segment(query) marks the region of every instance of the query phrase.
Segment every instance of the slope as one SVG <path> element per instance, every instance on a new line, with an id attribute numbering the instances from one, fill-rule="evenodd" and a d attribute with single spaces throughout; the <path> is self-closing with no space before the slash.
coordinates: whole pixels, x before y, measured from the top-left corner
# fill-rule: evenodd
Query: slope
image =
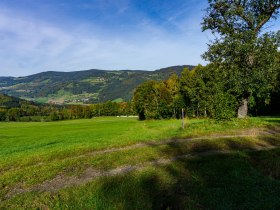
<path id="1" fill-rule="evenodd" d="M 72 104 L 77 103 L 88 103 L 103 102 L 109 100 L 127 101 L 131 99 L 134 88 L 145 81 L 150 80 L 162 80 L 167 78 L 173 73 L 180 74 L 185 67 L 192 69 L 194 66 L 174 66 L 153 71 L 133 70 L 121 70 L 117 71 L 109 70 L 110 71 L 93 69 L 83 71 L 67 72 L 56 72 L 52 71 L 44 72 L 24 77 L 0 77 L 0 92 L 13 96 L 38 102 L 59 103 L 68 103 Z"/>

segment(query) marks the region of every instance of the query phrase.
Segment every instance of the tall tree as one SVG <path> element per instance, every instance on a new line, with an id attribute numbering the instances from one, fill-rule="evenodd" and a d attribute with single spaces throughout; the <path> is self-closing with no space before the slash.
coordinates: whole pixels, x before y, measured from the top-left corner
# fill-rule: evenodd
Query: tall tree
<path id="1" fill-rule="evenodd" d="M 205 85 L 204 76 L 204 67 L 200 64 L 192 70 L 190 72 L 190 70 L 186 68 L 182 73 L 181 82 L 181 92 L 186 102 L 186 103 L 191 111 L 193 116 L 195 115 L 195 116 L 199 117 L 202 113 L 205 117 L 207 116 L 206 111 L 206 101 L 205 99 L 207 90 Z"/>
<path id="2" fill-rule="evenodd" d="M 162 82 L 158 82 L 151 80 L 153 81 L 148 81 L 143 83 L 136 88 L 134 93 L 132 102 L 135 110 L 138 115 L 140 120 L 151 119 L 159 119 L 168 118 L 172 117 L 173 112 L 172 107 L 172 97 L 170 92 L 166 85 L 166 83 Z"/>
<path id="3" fill-rule="evenodd" d="M 158 108 L 158 101 L 155 94 L 154 87 L 156 85 L 156 81 L 148 81 L 143 83 L 136 88 L 134 92 L 133 98 L 132 100 L 134 108 L 136 112 L 139 116 L 139 120 L 144 120 L 150 118 L 148 117 L 153 118 L 156 116 L 156 112 Z"/>
<path id="4" fill-rule="evenodd" d="M 202 56 L 208 61 L 219 64 L 221 68 L 225 70 L 224 75 L 224 80 L 227 81 L 227 86 L 235 96 L 239 99 L 240 103 L 238 111 L 238 117 L 247 117 L 248 103 L 254 101 L 254 97 L 262 98 L 263 101 L 269 97 L 269 93 L 272 89 L 276 76 L 276 64 L 275 59 L 277 55 L 277 49 L 280 45 L 280 32 L 263 32 L 264 26 L 272 19 L 276 19 L 280 6 L 280 0 L 209 0 L 209 6 L 206 11 L 206 15 L 203 20 L 202 25 L 203 31 L 207 30 L 211 30 L 213 34 L 218 34 L 217 38 L 209 44 L 209 50 Z"/>
<path id="5" fill-rule="evenodd" d="M 177 74 L 174 73 L 164 82 L 166 87 L 169 92 L 170 97 L 171 95 L 171 101 L 172 99 L 171 105 L 173 112 L 173 117 L 180 118 L 181 116 L 181 109 L 184 108 L 184 101 L 182 96 L 180 92 L 180 79 Z"/>

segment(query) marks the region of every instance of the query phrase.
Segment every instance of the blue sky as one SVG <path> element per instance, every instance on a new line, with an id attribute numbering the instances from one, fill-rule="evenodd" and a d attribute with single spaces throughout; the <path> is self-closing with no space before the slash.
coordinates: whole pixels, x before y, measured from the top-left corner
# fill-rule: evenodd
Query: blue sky
<path id="1" fill-rule="evenodd" d="M 82 70 L 94 68 L 101 69 L 130 69 L 151 70 L 174 65 L 206 63 L 201 59 L 201 55 L 207 48 L 206 44 L 212 38 L 209 32 L 201 32 L 200 22 L 203 16 L 203 11 L 207 6 L 207 0 L 88 0 L 0 0 L 0 76 L 23 76 L 45 71 L 67 71 Z M 279 22 L 272 27 L 280 28 Z"/>

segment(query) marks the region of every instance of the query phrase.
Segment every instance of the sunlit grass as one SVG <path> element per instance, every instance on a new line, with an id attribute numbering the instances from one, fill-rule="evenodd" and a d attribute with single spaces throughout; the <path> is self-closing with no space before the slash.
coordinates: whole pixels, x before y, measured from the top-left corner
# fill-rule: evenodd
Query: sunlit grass
<path id="1" fill-rule="evenodd" d="M 0 123 L 0 164 L 1 168 L 12 167 L 20 165 L 27 165 L 39 162 L 49 161 L 55 159 L 62 159 L 66 157 L 79 155 L 91 151 L 114 147 L 120 147 L 138 142 L 155 141 L 172 138 L 179 138 L 206 135 L 213 133 L 224 133 L 228 134 L 233 133 L 242 129 L 265 126 L 274 123 L 266 121 L 269 119 L 254 118 L 229 122 L 219 123 L 207 120 L 186 120 L 186 126 L 185 130 L 181 130 L 181 120 L 139 121 L 133 118 L 119 118 L 109 117 L 107 118 L 98 118 L 87 120 L 78 120 L 55 122 L 25 123 Z"/>
<path id="2" fill-rule="evenodd" d="M 271 129 L 279 125 L 279 118 L 252 118 L 227 122 L 217 122 L 205 119 L 186 119 L 186 129 L 181 129 L 181 120 L 139 121 L 134 118 L 103 117 L 86 120 L 80 120 L 53 122 L 27 123 L 0 123 L 0 202 L 13 188 L 20 188 L 25 189 L 53 178 L 60 174 L 71 176 L 78 176 L 90 167 L 99 170 L 108 170 L 127 165 L 144 165 L 148 162 L 159 159 L 167 159 L 189 153 L 198 153 L 212 151 L 241 151 L 245 160 L 248 152 L 246 150 L 280 145 L 280 134 L 256 137 L 209 138 L 178 143 L 160 144 L 149 144 L 153 142 L 158 142 L 162 140 L 204 136 L 215 134 L 228 135 L 237 134 L 244 130 L 252 128 L 256 130 Z M 84 205 L 89 208 L 106 207 L 116 209 L 126 208 L 118 196 L 111 195 L 112 199 L 116 199 L 116 202 L 105 204 L 107 198 L 101 198 L 103 191 L 98 190 L 109 182 L 119 179 L 124 186 L 129 186 L 136 182 L 143 184 L 142 176 L 152 175 L 155 168 L 151 167 L 144 172 L 132 172 L 132 182 L 128 181 L 131 175 L 127 175 L 123 178 L 103 178 L 94 181 L 88 185 L 91 189 L 94 185 L 97 189 L 87 194 L 84 187 L 73 188 L 60 191 L 65 197 L 51 201 L 48 193 L 26 193 L 5 202 L 1 207 L 17 208 L 26 206 L 43 208 L 41 203 L 50 207 L 59 209 L 68 205 L 73 209 L 80 208 Z M 279 177 L 279 165 L 272 159 L 279 160 L 279 153 L 261 153 L 264 158 L 259 160 L 256 156 L 249 162 L 265 175 L 269 174 L 273 177 Z M 182 170 L 182 174 L 170 175 L 166 170 L 167 166 L 162 170 L 156 171 L 154 175 L 163 180 L 163 184 L 156 187 L 164 187 L 166 181 L 172 185 L 179 180 L 185 169 L 174 163 L 178 170 Z M 138 148 L 130 148 L 114 152 L 92 155 L 92 152 L 109 148 L 120 148 L 140 142 L 148 142 L 150 143 Z M 152 201 L 147 200 L 146 195 L 141 198 L 134 197 L 133 210 L 142 207 L 152 208 Z M 128 191 L 117 185 L 121 190 L 109 188 L 109 194 L 114 192 L 125 195 Z M 84 196 L 74 203 L 67 199 L 84 193 Z M 137 192 L 142 192 L 142 188 L 137 185 L 131 188 Z M 88 200 L 91 195 L 98 198 L 93 204 Z M 196 199 L 188 202 L 190 206 L 195 205 Z M 193 174 L 195 180 L 200 178 Z M 257 164 L 258 160 L 262 164 Z M 82 201 L 87 202 L 82 205 Z"/>

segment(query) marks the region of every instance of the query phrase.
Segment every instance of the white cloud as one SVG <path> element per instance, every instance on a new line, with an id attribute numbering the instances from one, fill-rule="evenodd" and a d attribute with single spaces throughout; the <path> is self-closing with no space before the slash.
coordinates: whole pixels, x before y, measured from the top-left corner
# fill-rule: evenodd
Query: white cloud
<path id="1" fill-rule="evenodd" d="M 0 76 L 22 76 L 48 70 L 69 71 L 94 68 L 105 69 L 146 69 L 150 70 L 172 65 L 189 64 L 196 64 L 201 61 L 200 56 L 205 45 L 205 36 L 194 34 L 193 39 L 185 39 L 179 35 L 170 35 L 167 31 L 156 25 L 147 19 L 143 19 L 143 23 L 135 27 L 136 31 L 112 33 L 108 30 L 104 31 L 96 26 L 86 24 L 69 28 L 59 26 L 54 23 L 50 23 L 23 15 L 17 15 L 11 11 L 0 11 Z"/>

